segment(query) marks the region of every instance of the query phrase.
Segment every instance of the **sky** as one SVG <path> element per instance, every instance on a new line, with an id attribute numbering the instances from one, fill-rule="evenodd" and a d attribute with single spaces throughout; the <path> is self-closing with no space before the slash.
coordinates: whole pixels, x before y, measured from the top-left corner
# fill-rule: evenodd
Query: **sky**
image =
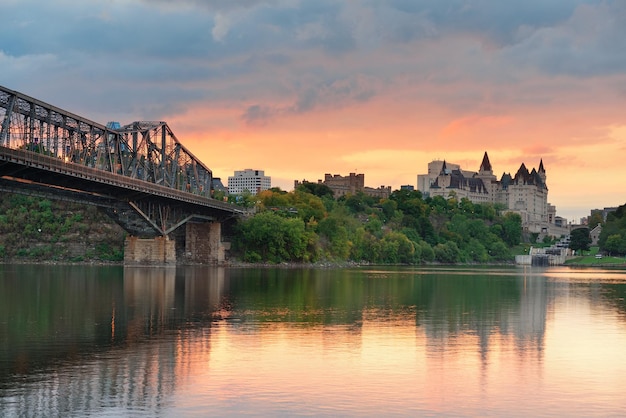
<path id="1" fill-rule="evenodd" d="M 257 169 L 272 177 L 272 186 L 291 191 L 295 180 L 318 181 L 325 173 L 347 175 L 352 172 L 364 174 L 366 187 L 417 185 L 417 175 L 426 173 L 428 161 L 445 160 L 477 172 L 486 150 L 498 179 L 504 173 L 514 174 L 523 162 L 531 170 L 542 160 L 547 174 L 548 199 L 562 217 L 577 222 L 592 209 L 626 204 L 626 30 L 626 1 L 528 0 L 517 2 L 494 0 L 359 0 L 89 0 L 0 0 L 0 84 L 103 124 L 109 121 L 165 120 L 180 141 L 226 183 L 235 170 Z"/>

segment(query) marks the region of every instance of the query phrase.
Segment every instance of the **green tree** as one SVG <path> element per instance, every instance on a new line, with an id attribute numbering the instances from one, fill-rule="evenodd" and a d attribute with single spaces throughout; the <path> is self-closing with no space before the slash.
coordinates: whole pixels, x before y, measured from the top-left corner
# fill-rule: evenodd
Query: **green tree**
<path id="1" fill-rule="evenodd" d="M 303 182 L 302 184 L 299 184 L 296 190 L 304 191 L 305 192 L 310 193 L 321 198 L 327 197 L 334 198 L 334 194 L 332 190 L 326 185 L 322 183 Z"/>
<path id="2" fill-rule="evenodd" d="M 508 212 L 503 216 L 502 227 L 502 238 L 505 243 L 511 247 L 519 244 L 521 240 L 522 226 L 522 222 L 521 217 L 518 213 Z"/>
<path id="3" fill-rule="evenodd" d="M 402 233 L 392 231 L 386 234 L 381 241 L 382 261 L 386 263 L 402 263 L 409 264 L 414 262 L 415 249 L 413 243 Z"/>
<path id="4" fill-rule="evenodd" d="M 494 235 L 494 238 L 491 244 L 488 248 L 489 255 L 493 260 L 500 261 L 506 261 L 511 259 L 511 255 L 510 251 L 502 240 L 498 239 Z"/>
<path id="5" fill-rule="evenodd" d="M 575 251 L 588 251 L 590 245 L 592 241 L 590 236 L 590 232 L 589 228 L 583 227 L 585 228 L 578 228 L 571 231 L 570 235 L 570 239 L 569 248 Z"/>
<path id="6" fill-rule="evenodd" d="M 327 217 L 319 221 L 317 231 L 321 238 L 326 241 L 321 243 L 323 248 L 327 249 L 328 255 L 332 258 L 342 260 L 347 260 L 349 256 L 351 248 L 351 243 L 349 239 L 350 233 L 357 228 L 353 225 L 357 222 L 340 210 L 333 212 Z"/>
<path id="7" fill-rule="evenodd" d="M 389 199 L 385 199 L 381 204 L 382 210 L 382 212 L 384 216 L 384 221 L 387 222 L 392 219 L 395 215 L 397 208 L 397 204 L 398 203 L 393 200 Z"/>
<path id="8" fill-rule="evenodd" d="M 353 236 L 352 244 L 350 248 L 350 259 L 357 261 L 363 261 L 378 262 L 381 258 L 381 245 L 379 240 L 362 227 L 358 227 Z"/>
<path id="9" fill-rule="evenodd" d="M 419 246 L 420 247 L 421 259 L 424 262 L 431 262 L 435 260 L 435 255 L 434 251 L 432 247 L 428 242 L 424 241 L 420 241 Z"/>
<path id="10" fill-rule="evenodd" d="M 285 218 L 270 211 L 266 211 L 240 223 L 238 227 L 238 235 L 236 241 L 236 249 L 243 253 L 245 261 L 260 261 L 259 259 L 277 263 L 285 261 L 303 261 L 308 259 L 306 252 L 308 241 L 303 220 L 296 218 Z"/>
<path id="11" fill-rule="evenodd" d="M 489 257 L 486 247 L 478 240 L 475 238 L 471 238 L 466 247 L 465 250 L 469 259 L 475 262 L 482 263 L 488 261 Z"/>
<path id="12" fill-rule="evenodd" d="M 618 234 L 614 234 L 607 237 L 606 242 L 603 249 L 609 252 L 610 255 L 616 254 L 620 254 L 622 249 L 624 246 L 622 235 Z"/>
<path id="13" fill-rule="evenodd" d="M 444 263 L 449 264 L 458 263 L 460 256 L 460 251 L 456 243 L 452 241 L 445 242 L 447 243 L 438 244 L 433 248 L 434 252 L 435 260 Z"/>
<path id="14" fill-rule="evenodd" d="M 370 216 L 364 226 L 366 230 L 379 239 L 382 238 L 383 232 L 383 224 L 381 220 L 374 216 Z"/>
<path id="15" fill-rule="evenodd" d="M 375 202 L 374 198 L 365 194 L 362 192 L 358 192 L 355 194 L 350 194 L 345 197 L 345 205 L 351 212 L 355 214 L 365 212 L 372 207 Z"/>

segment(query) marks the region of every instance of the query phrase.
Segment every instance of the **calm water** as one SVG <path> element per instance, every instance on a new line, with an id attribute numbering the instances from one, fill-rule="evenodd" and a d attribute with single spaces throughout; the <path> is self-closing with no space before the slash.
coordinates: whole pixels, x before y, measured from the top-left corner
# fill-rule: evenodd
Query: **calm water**
<path id="1" fill-rule="evenodd" d="M 518 268 L 462 269 L 367 268 L 330 270 L 301 270 L 197 268 L 146 268 L 0 265 L 0 416 L 278 416 L 626 416 L 626 271 Z"/>

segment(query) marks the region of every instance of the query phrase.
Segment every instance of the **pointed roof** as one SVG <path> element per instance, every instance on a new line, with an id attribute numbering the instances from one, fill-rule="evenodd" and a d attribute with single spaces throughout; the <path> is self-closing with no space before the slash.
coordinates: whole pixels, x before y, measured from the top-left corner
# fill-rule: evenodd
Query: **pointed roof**
<path id="1" fill-rule="evenodd" d="M 443 164 L 440 172 L 440 176 L 442 174 L 446 174 L 447 170 L 447 167 L 446 162 L 444 159 Z"/>
<path id="2" fill-rule="evenodd" d="M 538 170 L 539 173 L 545 173 L 545 169 L 544 168 L 542 159 L 541 158 L 540 163 Z"/>
<path id="3" fill-rule="evenodd" d="M 487 152 L 485 151 L 484 155 L 479 171 L 487 171 L 491 172 L 492 171 L 492 167 L 489 160 Z"/>
<path id="4" fill-rule="evenodd" d="M 533 168 L 530 173 L 524 163 L 522 163 L 519 169 L 513 178 L 513 183 L 521 185 L 534 185 L 538 187 L 543 188 L 547 190 L 547 186 L 545 184 L 539 172 Z"/>

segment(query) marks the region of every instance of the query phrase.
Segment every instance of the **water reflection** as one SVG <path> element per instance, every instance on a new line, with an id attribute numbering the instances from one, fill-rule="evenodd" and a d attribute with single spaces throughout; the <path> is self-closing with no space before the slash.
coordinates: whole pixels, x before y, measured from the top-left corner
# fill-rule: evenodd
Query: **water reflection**
<path id="1" fill-rule="evenodd" d="M 228 269 L 213 267 L 143 268 L 0 265 L 0 411 L 12 415 L 130 415 L 231 414 L 270 414 L 363 415 L 423 413 L 485 415 L 543 415 L 548 411 L 584 414 L 600 404 L 612 413 L 623 410 L 619 394 L 626 386 L 622 378 L 626 365 L 619 352 L 626 344 L 624 293 L 626 282 L 618 271 L 591 271 L 586 282 L 580 272 L 554 269 L 354 269 L 338 270 L 290 269 Z M 519 402 L 527 396 L 536 400 L 531 406 Z"/>

